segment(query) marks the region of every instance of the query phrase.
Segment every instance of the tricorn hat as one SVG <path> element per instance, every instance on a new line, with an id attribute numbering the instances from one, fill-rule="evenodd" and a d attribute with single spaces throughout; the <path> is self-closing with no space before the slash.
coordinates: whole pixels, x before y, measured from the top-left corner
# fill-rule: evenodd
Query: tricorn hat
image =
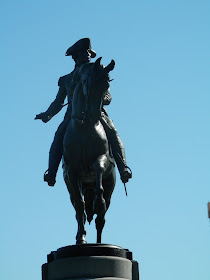
<path id="1" fill-rule="evenodd" d="M 89 49 L 91 54 L 91 58 L 94 58 L 96 56 L 96 52 L 95 51 L 91 49 L 91 43 L 89 38 L 83 38 L 79 40 L 67 50 L 65 55 L 68 56 L 70 56 L 76 53 L 81 50 L 85 49 L 85 50 Z"/>

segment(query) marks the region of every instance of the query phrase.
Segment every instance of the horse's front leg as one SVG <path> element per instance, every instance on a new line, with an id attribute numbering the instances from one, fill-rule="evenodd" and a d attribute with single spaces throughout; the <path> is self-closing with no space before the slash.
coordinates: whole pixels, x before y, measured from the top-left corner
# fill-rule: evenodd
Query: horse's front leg
<path id="1" fill-rule="evenodd" d="M 104 191 L 102 183 L 102 177 L 104 172 L 105 172 L 107 165 L 107 159 L 106 155 L 102 155 L 104 156 L 99 157 L 97 161 L 94 163 L 93 167 L 95 171 L 96 175 L 96 182 L 95 197 L 93 205 L 93 210 L 97 215 L 97 217 L 95 221 L 96 222 L 97 236 L 97 243 L 101 243 L 101 238 L 102 232 L 105 222 L 106 204 L 105 200 L 103 196 Z"/>
<path id="2" fill-rule="evenodd" d="M 76 244 L 83 244 L 87 243 L 85 239 L 86 234 L 85 225 L 86 218 L 85 215 L 85 203 L 82 196 L 81 191 L 79 178 L 76 176 L 72 176 L 72 172 L 69 172 L 69 180 L 71 183 L 74 195 L 74 206 L 76 213 L 76 217 L 78 225 L 78 229 L 76 237 Z"/>

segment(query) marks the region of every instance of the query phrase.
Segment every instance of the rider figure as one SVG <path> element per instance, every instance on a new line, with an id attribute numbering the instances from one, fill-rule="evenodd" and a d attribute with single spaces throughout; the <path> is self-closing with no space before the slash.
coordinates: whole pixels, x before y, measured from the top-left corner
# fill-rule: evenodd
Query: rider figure
<path id="1" fill-rule="evenodd" d="M 68 107 L 64 119 L 58 128 L 55 134 L 53 142 L 50 149 L 49 156 L 49 166 L 48 170 L 44 173 L 44 179 L 48 184 L 50 186 L 54 186 L 56 180 L 56 176 L 59 165 L 62 157 L 63 151 L 63 141 L 67 126 L 71 119 L 71 98 L 75 86 L 74 75 L 76 71 L 82 64 L 89 63 L 91 58 L 94 58 L 96 55 L 95 51 L 91 49 L 91 44 L 89 38 L 83 38 L 78 41 L 66 51 L 66 56 L 71 56 L 75 62 L 75 68 L 71 73 L 64 76 L 59 79 L 58 83 L 59 89 L 56 97 L 47 110 L 48 111 L 36 115 L 35 119 L 41 119 L 45 123 L 47 122 L 63 108 L 64 101 L 67 96 L 68 102 Z M 131 178 L 132 174 L 130 168 L 126 165 L 126 161 L 124 147 L 122 142 L 115 128 L 113 123 L 107 114 L 106 110 L 103 107 L 102 115 L 100 120 L 105 130 L 106 134 L 112 150 L 113 155 L 120 173 L 122 182 L 125 183 Z M 108 89 L 104 99 L 103 105 L 109 105 L 111 101 L 111 96 Z"/>

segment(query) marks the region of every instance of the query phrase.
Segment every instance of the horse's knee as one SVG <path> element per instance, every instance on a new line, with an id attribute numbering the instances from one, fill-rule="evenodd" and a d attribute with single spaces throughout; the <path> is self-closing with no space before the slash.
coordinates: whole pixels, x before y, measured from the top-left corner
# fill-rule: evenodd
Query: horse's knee
<path id="1" fill-rule="evenodd" d="M 93 212 L 98 215 L 103 216 L 105 215 L 107 208 L 105 198 L 104 200 L 103 196 L 96 196 L 96 197 L 93 203 Z"/>
<path id="2" fill-rule="evenodd" d="M 96 173 L 101 173 L 105 172 L 106 168 L 107 168 L 108 160 L 106 155 L 102 155 L 102 157 L 101 155 L 93 165 L 93 167 Z"/>

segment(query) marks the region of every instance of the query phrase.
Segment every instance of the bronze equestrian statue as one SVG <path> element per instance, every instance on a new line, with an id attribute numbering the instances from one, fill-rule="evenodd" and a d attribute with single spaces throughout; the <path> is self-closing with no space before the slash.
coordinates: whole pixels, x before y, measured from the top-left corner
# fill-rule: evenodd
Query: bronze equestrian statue
<path id="1" fill-rule="evenodd" d="M 78 82 L 73 94 L 72 101 L 72 113 L 71 120 L 66 130 L 63 145 L 64 149 L 63 154 L 63 160 L 64 178 L 69 191 L 71 200 L 76 212 L 76 217 L 78 224 L 78 230 L 76 238 L 78 244 L 86 243 L 85 238 L 86 233 L 84 225 L 87 217 L 89 224 L 92 220 L 95 213 L 96 215 L 97 243 L 101 243 L 101 235 L 105 222 L 105 214 L 109 206 L 112 193 L 114 189 L 116 180 L 114 164 L 109 149 L 108 140 L 104 129 L 100 121 L 103 101 L 109 86 L 109 73 L 114 67 L 114 60 L 106 67 L 100 66 L 100 57 L 94 64 L 90 63 L 82 65 L 77 71 Z"/>
<path id="2" fill-rule="evenodd" d="M 54 186 L 56 175 L 62 156 L 63 160 L 64 177 L 70 196 L 71 200 L 76 212 L 76 216 L 78 223 L 77 244 L 81 244 L 86 243 L 85 238 L 86 231 L 84 227 L 86 215 L 89 222 L 93 219 L 93 215 L 97 214 L 96 222 L 97 234 L 97 242 L 101 243 L 101 234 L 105 221 L 104 216 L 109 206 L 111 197 L 115 184 L 115 173 L 113 156 L 121 176 L 122 183 L 126 183 L 132 176 L 131 169 L 126 165 L 125 150 L 117 132 L 103 105 L 109 105 L 111 101 L 111 97 L 109 89 L 109 72 L 113 70 L 115 64 L 113 60 L 106 68 L 100 65 L 100 58 L 94 63 L 90 63 L 90 59 L 96 56 L 95 51 L 91 49 L 90 38 L 83 38 L 77 42 L 67 50 L 66 55 L 71 56 L 75 62 L 75 68 L 71 73 L 60 78 L 58 83 L 59 89 L 56 98 L 49 107 L 46 112 L 36 115 L 35 119 L 40 119 L 46 123 L 63 108 L 64 101 L 67 96 L 68 100 L 68 107 L 63 121 L 58 128 L 51 146 L 49 157 L 49 167 L 44 175 L 44 179 L 50 186 Z"/>

